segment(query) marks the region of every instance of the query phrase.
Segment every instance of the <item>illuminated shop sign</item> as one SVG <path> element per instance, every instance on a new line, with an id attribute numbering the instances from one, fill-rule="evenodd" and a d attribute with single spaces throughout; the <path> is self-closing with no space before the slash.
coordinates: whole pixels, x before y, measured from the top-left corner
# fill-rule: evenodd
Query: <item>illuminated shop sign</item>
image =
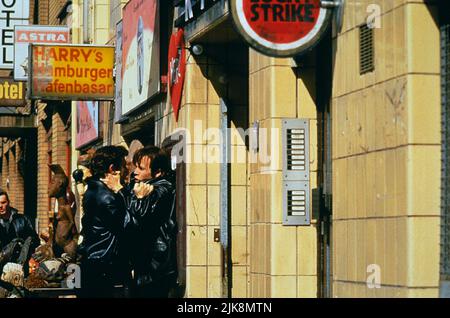
<path id="1" fill-rule="evenodd" d="M 39 99 L 80 100 L 114 100 L 114 80 L 113 75 L 115 47 L 103 46 L 79 45 L 56 45 L 30 44 L 30 57 L 31 55 L 30 67 L 31 71 L 29 79 L 29 88 L 30 98 Z"/>
<path id="2" fill-rule="evenodd" d="M 0 106 L 14 107 L 18 107 L 26 105 L 25 94 L 25 84 L 21 82 L 16 82 L 10 78 L 0 78 Z"/>

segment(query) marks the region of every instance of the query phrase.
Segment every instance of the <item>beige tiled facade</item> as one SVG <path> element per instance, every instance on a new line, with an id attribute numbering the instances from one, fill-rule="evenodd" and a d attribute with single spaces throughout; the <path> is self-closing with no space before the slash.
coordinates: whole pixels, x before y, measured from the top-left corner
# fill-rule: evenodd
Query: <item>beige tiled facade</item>
<path id="1" fill-rule="evenodd" d="M 375 72 L 360 76 L 357 63 L 350 62 L 358 59 L 358 27 L 366 20 L 366 14 L 357 10 L 359 1 L 347 1 L 346 9 L 355 10 L 356 14 L 352 15 L 346 10 L 343 29 L 334 40 L 335 66 L 332 104 L 333 116 L 333 239 L 334 297 L 438 297 L 439 288 L 440 158 L 441 144 L 440 113 L 440 98 L 439 29 L 435 21 L 436 7 L 420 1 L 378 1 L 382 9 L 380 18 L 381 28 L 375 30 Z M 370 264 L 377 264 L 381 272 L 381 289 L 369 289 L 366 284 Z"/>
<path id="2" fill-rule="evenodd" d="M 435 22 L 436 7 L 423 1 L 390 0 L 378 1 L 347 0 L 342 29 L 332 40 L 333 79 L 331 91 L 332 143 L 332 297 L 437 297 L 439 282 L 440 164 L 441 139 L 440 130 L 440 99 L 439 30 Z M 221 243 L 214 241 L 214 230 L 220 229 L 220 139 L 207 129 L 220 127 L 220 97 L 233 101 L 229 114 L 233 137 L 231 142 L 234 161 L 230 167 L 231 251 L 233 297 L 318 297 L 321 286 L 318 257 L 320 226 L 316 210 L 312 211 L 312 221 L 310 226 L 283 226 L 282 221 L 282 165 L 281 132 L 282 120 L 288 118 L 309 118 L 310 132 L 310 180 L 311 198 L 321 185 L 324 164 L 319 157 L 322 122 L 318 109 L 317 100 L 323 89 L 317 82 L 319 60 L 310 59 L 300 67 L 293 67 L 292 59 L 269 58 L 241 44 L 229 43 L 218 47 L 226 69 L 244 71 L 232 73 L 225 90 L 218 78 L 223 68 L 214 58 L 188 54 L 186 77 L 178 123 L 174 119 L 169 100 L 154 106 L 155 141 L 158 145 L 178 128 L 186 128 L 192 134 L 186 145 L 192 162 L 186 164 L 185 192 L 186 285 L 185 297 L 222 297 L 227 294 L 223 279 L 223 260 Z M 368 18 L 366 8 L 374 4 L 380 6 L 381 28 L 375 30 L 375 71 L 365 75 L 359 74 L 359 27 Z M 114 41 L 113 28 L 120 18 L 120 10 L 127 1 L 97 1 L 92 40 L 99 45 Z M 260 150 L 275 158 L 271 165 L 250 162 L 250 153 L 243 138 L 237 132 L 237 128 L 248 129 L 257 120 L 262 128 L 269 128 L 268 138 L 261 141 Z M 73 1 L 73 43 L 82 43 L 82 1 Z M 103 144 L 126 144 L 121 133 L 121 125 L 105 125 Z M 367 288 L 368 270 L 372 264 L 380 269 L 381 288 Z M 72 168 L 76 167 L 77 152 L 73 151 Z M 112 139 L 107 141 L 108 128 L 113 130 Z M 206 31 L 213 33 L 219 31 L 220 25 Z M 72 117 L 77 110 L 72 106 Z"/>

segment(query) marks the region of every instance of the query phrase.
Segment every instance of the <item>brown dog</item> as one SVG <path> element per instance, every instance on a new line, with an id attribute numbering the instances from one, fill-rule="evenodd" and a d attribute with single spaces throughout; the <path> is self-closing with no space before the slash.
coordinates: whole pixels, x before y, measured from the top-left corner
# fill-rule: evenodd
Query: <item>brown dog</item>
<path id="1" fill-rule="evenodd" d="M 78 238 L 79 235 L 75 223 L 75 216 L 76 210 L 71 207 L 67 199 L 66 193 L 69 180 L 61 166 L 52 164 L 50 168 L 54 174 L 49 187 L 49 196 L 57 199 L 58 205 L 58 212 L 56 218 L 54 236 L 54 243 L 57 245 L 53 247 L 56 256 L 60 256 L 62 252 L 67 253 L 71 258 L 75 258 Z"/>

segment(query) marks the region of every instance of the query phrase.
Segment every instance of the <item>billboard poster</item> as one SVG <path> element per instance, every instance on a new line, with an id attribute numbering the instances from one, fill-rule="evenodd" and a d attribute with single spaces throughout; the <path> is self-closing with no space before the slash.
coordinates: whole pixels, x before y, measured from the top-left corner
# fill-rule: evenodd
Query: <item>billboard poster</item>
<path id="1" fill-rule="evenodd" d="M 115 58 L 116 65 L 116 69 L 115 104 L 115 109 L 114 122 L 118 122 L 122 115 L 122 64 L 123 42 L 123 36 L 122 38 L 123 30 L 123 23 L 121 20 L 116 27 L 116 60 Z"/>
<path id="2" fill-rule="evenodd" d="M 160 88 L 159 23 L 158 4 L 158 0 L 130 0 L 124 8 L 123 15 L 123 57 L 122 64 L 123 69 L 122 88 L 122 114 L 127 114 L 132 110 L 140 106 L 153 96 L 159 92 Z"/>
<path id="3" fill-rule="evenodd" d="M 113 76 L 114 60 L 114 47 L 110 46 L 80 45 L 60 45 L 30 44 L 30 65 L 31 73 L 29 77 L 29 98 L 34 99 L 82 100 L 114 100 L 114 80 Z"/>
<path id="4" fill-rule="evenodd" d="M 13 69 L 14 55 L 14 27 L 17 25 L 29 25 L 30 8 L 30 4 L 29 0 L 0 0 L 0 69 Z"/>
<path id="5" fill-rule="evenodd" d="M 53 43 L 58 44 L 65 44 L 69 43 L 70 36 L 69 27 L 42 26 L 38 25 L 33 26 L 15 26 L 14 33 L 15 42 L 14 47 L 14 79 L 18 81 L 26 81 L 28 78 L 28 51 L 30 43 L 39 44 Z"/>
<path id="6" fill-rule="evenodd" d="M 76 146 L 76 149 L 86 145 L 95 140 L 99 137 L 99 107 L 98 102 L 90 101 L 79 101 L 76 103 L 77 107 Z"/>

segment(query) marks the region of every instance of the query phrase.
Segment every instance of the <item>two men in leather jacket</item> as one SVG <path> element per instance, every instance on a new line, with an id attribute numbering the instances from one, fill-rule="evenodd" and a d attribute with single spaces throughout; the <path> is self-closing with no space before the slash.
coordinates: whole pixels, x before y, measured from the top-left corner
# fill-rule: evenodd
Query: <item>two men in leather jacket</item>
<path id="1" fill-rule="evenodd" d="M 83 199 L 84 215 L 82 219 L 82 232 L 83 240 L 78 250 L 82 257 L 82 284 L 85 297 L 112 297 L 115 285 L 133 286 L 134 296 L 141 297 L 167 297 L 170 289 L 176 281 L 177 275 L 176 252 L 175 245 L 177 229 L 175 215 L 175 183 L 170 168 L 170 160 L 156 147 L 147 147 L 140 150 L 135 154 L 133 161 L 137 168 L 134 172 L 135 180 L 124 186 L 126 150 L 122 147 L 107 146 L 97 150 L 90 163 L 92 177 L 87 180 L 88 187 Z M 131 270 L 134 270 L 134 279 L 131 278 Z"/>

